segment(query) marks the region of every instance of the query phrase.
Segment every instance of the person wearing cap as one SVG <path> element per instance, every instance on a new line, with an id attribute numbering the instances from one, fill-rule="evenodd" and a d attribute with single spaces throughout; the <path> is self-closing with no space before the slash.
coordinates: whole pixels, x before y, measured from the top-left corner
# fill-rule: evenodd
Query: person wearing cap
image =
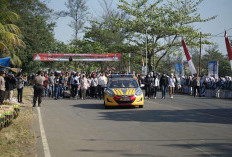
<path id="1" fill-rule="evenodd" d="M 9 72 L 7 77 L 5 77 L 5 85 L 6 89 L 5 94 L 5 100 L 7 100 L 11 101 L 13 97 L 13 91 L 16 87 L 16 80 L 12 72 Z"/>
<path id="2" fill-rule="evenodd" d="M 33 81 L 34 85 L 34 90 L 33 103 L 33 107 L 36 107 L 37 98 L 38 100 L 38 106 L 39 108 L 42 102 L 43 91 L 44 89 L 43 83 L 45 80 L 45 78 L 41 75 L 43 74 L 42 71 L 38 71 L 38 73 L 36 74 L 38 74 L 34 79 Z"/>
<path id="3" fill-rule="evenodd" d="M 4 100 L 5 92 L 5 78 L 4 80 L 5 76 L 5 72 L 3 71 L 4 70 L 0 71 L 0 105 L 2 105 Z"/>
<path id="4" fill-rule="evenodd" d="M 176 78 L 175 80 L 174 76 L 172 72 L 171 74 L 168 81 L 169 81 L 169 90 L 170 98 L 173 99 L 174 92 L 175 88 Z"/>

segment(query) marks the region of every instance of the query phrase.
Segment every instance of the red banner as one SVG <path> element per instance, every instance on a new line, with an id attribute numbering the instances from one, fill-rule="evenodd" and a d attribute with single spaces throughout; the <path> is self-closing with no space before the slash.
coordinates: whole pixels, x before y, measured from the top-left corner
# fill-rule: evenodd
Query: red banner
<path id="1" fill-rule="evenodd" d="M 71 58 L 71 61 L 121 61 L 121 54 L 88 54 L 63 54 L 45 53 L 35 53 L 34 56 L 34 61 L 70 61 Z"/>

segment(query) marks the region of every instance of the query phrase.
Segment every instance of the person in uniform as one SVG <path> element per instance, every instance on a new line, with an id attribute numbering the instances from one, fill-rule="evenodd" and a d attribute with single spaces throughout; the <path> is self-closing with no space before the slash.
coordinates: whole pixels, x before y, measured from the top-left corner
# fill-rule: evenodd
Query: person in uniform
<path id="1" fill-rule="evenodd" d="M 44 88 L 43 83 L 45 80 L 44 76 L 43 78 L 42 76 L 42 72 L 40 71 L 36 74 L 38 74 L 34 79 L 34 92 L 33 103 L 33 107 L 36 107 L 36 103 L 38 98 L 38 107 L 40 107 L 42 100 L 43 92 Z"/>

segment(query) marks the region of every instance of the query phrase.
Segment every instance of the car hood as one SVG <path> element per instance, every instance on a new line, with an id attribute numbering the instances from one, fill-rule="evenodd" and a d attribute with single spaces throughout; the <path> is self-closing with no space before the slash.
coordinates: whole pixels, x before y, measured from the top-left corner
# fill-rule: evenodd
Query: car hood
<path id="1" fill-rule="evenodd" d="M 111 90 L 113 91 L 115 95 L 134 95 L 136 91 L 136 88 L 112 88 Z"/>

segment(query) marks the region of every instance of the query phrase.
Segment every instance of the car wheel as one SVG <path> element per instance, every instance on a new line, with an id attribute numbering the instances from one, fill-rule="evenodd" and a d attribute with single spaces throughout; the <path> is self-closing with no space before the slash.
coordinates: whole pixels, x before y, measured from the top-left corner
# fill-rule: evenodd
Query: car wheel
<path id="1" fill-rule="evenodd" d="M 139 105 L 139 108 L 143 108 L 143 105 Z"/>

